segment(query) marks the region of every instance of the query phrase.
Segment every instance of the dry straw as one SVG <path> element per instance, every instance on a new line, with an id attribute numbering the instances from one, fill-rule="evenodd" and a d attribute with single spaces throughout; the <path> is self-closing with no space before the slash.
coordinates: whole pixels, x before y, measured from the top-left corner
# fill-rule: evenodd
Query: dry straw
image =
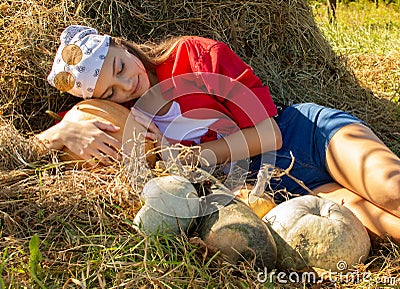
<path id="1" fill-rule="evenodd" d="M 44 112 L 65 110 L 79 100 L 50 88 L 45 79 L 51 65 L 61 31 L 69 24 L 84 24 L 96 27 L 99 31 L 115 36 L 122 36 L 138 42 L 159 40 L 168 35 L 201 35 L 226 42 L 247 62 L 270 88 L 275 100 L 286 103 L 311 101 L 351 112 L 368 122 L 394 151 L 400 152 L 398 137 L 399 127 L 397 106 L 386 101 L 377 99 L 370 91 L 361 87 L 343 59 L 335 54 L 316 26 L 309 7 L 304 0 L 203 1 L 115 0 L 90 1 L 64 0 L 13 0 L 0 3 L 0 99 L 1 118 L 0 151 L 1 168 L 0 185 L 0 249 L 5 254 L 0 281 L 20 287 L 32 287 L 35 282 L 26 268 L 29 257 L 27 246 L 30 238 L 37 233 L 40 239 L 43 258 L 41 267 L 46 270 L 36 277 L 54 287 L 61 288 L 73 283 L 81 287 L 110 288 L 119 284 L 125 288 L 138 288 L 147 284 L 174 284 L 179 287 L 221 287 L 227 284 L 251 285 L 257 273 L 248 268 L 220 267 L 212 269 L 215 263 L 205 261 L 201 264 L 185 241 L 183 245 L 164 240 L 156 243 L 132 234 L 131 220 L 141 204 L 137 195 L 142 183 L 133 191 L 129 178 L 118 164 L 93 171 L 64 169 L 51 154 L 37 154 L 37 144 L 27 139 L 30 133 L 39 131 L 51 125 L 54 121 Z M 179 260 L 169 260 L 176 252 Z M 398 257 L 398 249 L 393 249 L 392 253 Z M 160 248 L 166 241 L 168 246 Z"/>

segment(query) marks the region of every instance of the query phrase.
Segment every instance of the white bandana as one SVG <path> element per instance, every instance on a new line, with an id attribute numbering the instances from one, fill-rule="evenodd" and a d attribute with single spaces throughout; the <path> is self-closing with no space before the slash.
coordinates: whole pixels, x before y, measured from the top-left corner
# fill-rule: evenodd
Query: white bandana
<path id="1" fill-rule="evenodd" d="M 61 91 L 66 92 L 78 97 L 87 98 L 91 98 L 100 72 L 109 48 L 111 36 L 105 35 L 99 35 L 96 29 L 84 26 L 73 25 L 67 27 L 62 33 L 60 37 L 61 44 L 57 51 L 50 74 L 48 75 L 47 79 L 50 84 Z"/>

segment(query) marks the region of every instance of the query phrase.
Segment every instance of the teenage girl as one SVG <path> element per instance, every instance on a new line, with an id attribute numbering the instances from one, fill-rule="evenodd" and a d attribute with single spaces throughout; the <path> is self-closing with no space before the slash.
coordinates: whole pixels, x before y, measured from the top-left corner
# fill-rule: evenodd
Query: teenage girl
<path id="1" fill-rule="evenodd" d="M 95 29 L 83 26 L 68 26 L 61 35 L 61 44 L 57 52 L 48 80 L 55 88 L 79 97 L 106 99 L 129 106 L 136 121 L 148 127 L 147 137 L 160 144 L 178 142 L 189 145 L 195 144 L 201 147 L 201 157 L 210 165 L 236 161 L 251 157 L 249 171 L 256 171 L 265 161 L 273 161 L 279 168 L 288 168 L 294 155 L 295 161 L 290 173 L 319 195 L 345 205 L 354 212 L 372 234 L 379 236 L 389 234 L 395 242 L 400 243 L 400 159 L 359 119 L 345 112 L 309 103 L 297 104 L 278 110 L 271 97 L 268 89 L 246 64 L 225 44 L 214 40 L 193 36 L 176 38 L 154 47 L 140 45 L 106 35 L 99 35 Z M 107 164 L 109 160 L 104 154 L 118 159 L 118 153 L 112 147 L 121 147 L 121 143 L 108 134 L 121 129 L 109 123 L 98 121 L 87 121 L 73 122 L 64 120 L 36 136 L 51 149 L 61 149 L 65 146 L 85 160 L 96 158 Z M 284 187 L 293 194 L 303 195 L 308 193 L 300 185 L 284 176 L 280 181 L 272 184 L 277 189 Z"/>

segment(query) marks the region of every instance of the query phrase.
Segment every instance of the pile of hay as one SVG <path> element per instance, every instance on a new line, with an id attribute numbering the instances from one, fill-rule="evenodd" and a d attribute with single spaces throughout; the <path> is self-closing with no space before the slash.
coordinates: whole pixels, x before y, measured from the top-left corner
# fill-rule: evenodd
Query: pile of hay
<path id="1" fill-rule="evenodd" d="M 174 287 L 221 287 L 227 284 L 240 287 L 253 284 L 258 273 L 249 268 L 225 267 L 205 258 L 206 252 L 199 257 L 198 252 L 185 240 L 154 240 L 132 233 L 132 220 L 140 205 L 137 194 L 118 165 L 93 171 L 66 170 L 53 154 L 37 154 L 38 144 L 26 139 L 32 132 L 37 132 L 53 125 L 53 120 L 45 111 L 63 111 L 80 100 L 59 92 L 46 83 L 46 76 L 50 69 L 61 31 L 69 24 L 82 24 L 96 27 L 99 31 L 115 36 L 122 36 L 138 42 L 159 40 L 168 35 L 202 35 L 226 42 L 249 64 L 269 87 L 275 100 L 286 103 L 310 101 L 348 111 L 367 121 L 396 153 L 400 152 L 398 137 L 400 123 L 398 107 L 390 102 L 377 99 L 372 92 L 362 88 L 343 60 L 335 54 L 316 26 L 309 7 L 304 0 L 208 1 L 111 0 L 19 1 L 3 1 L 0 5 L 0 110 L 2 126 L 7 128 L 0 136 L 0 250 L 4 259 L 0 262 L 0 288 L 3 283 L 21 287 L 31 287 L 46 284 L 59 288 L 69 288 L 73 284 L 82 288 L 92 287 L 109 288 L 115 286 L 134 289 L 149 284 L 158 288 L 170 283 Z M 28 245 L 36 233 L 40 239 L 40 254 Z"/>
<path id="2" fill-rule="evenodd" d="M 389 102 L 377 99 L 371 92 L 361 87 L 352 72 L 348 70 L 344 61 L 334 53 L 316 25 L 309 7 L 304 0 L 285 1 L 269 0 L 245 1 L 226 1 L 222 4 L 214 1 L 159 1 L 155 0 L 139 1 L 58 1 L 7 1 L 0 5 L 0 70 L 0 91 L 2 95 L 0 104 L 6 115 L 17 112 L 23 114 L 27 121 L 16 123 L 17 128 L 40 130 L 50 125 L 52 120 L 43 113 L 48 109 L 56 111 L 64 109 L 76 100 L 51 88 L 45 80 L 51 66 L 53 55 L 57 47 L 59 34 L 68 24 L 84 24 L 93 26 L 102 32 L 115 36 L 122 36 L 138 42 L 149 40 L 157 41 L 168 35 L 199 35 L 214 38 L 226 42 L 248 63 L 253 66 L 256 72 L 265 83 L 269 85 L 275 100 L 283 102 L 314 102 L 345 110 L 355 114 L 371 125 L 384 140 L 397 154 L 400 150 L 396 133 L 400 132 L 399 112 L 397 107 Z"/>

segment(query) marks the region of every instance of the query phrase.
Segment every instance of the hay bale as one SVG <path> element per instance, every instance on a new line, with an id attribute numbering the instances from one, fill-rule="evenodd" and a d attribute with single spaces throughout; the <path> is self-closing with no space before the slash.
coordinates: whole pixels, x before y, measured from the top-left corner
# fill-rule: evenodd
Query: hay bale
<path id="1" fill-rule="evenodd" d="M 0 171 L 12 170 L 21 168 L 32 167 L 40 162 L 43 162 L 46 158 L 50 160 L 51 152 L 44 150 L 42 144 L 37 139 L 22 135 L 15 127 L 10 120 L 4 119 L 0 114 L 0 128 L 1 126 L 0 135 Z"/>
<path id="2" fill-rule="evenodd" d="M 73 0 L 60 2 L 55 0 L 45 1 L 32 0 L 23 2 L 11 1 L 1 4 L 0 11 L 1 36 L 0 49 L 0 65 L 1 69 L 0 90 L 2 97 L 0 104 L 7 114 L 18 112 L 27 116 L 32 129 L 40 130 L 52 124 L 50 117 L 44 117 L 45 109 L 57 110 L 65 109 L 77 101 L 74 97 L 61 94 L 46 83 L 45 78 L 50 68 L 60 33 L 67 25 L 77 23 L 91 25 L 103 32 L 115 36 L 122 36 L 138 42 L 147 40 L 156 41 L 167 35 L 194 34 L 217 39 L 227 43 L 248 63 L 253 66 L 256 72 L 269 87 L 275 100 L 288 103 L 310 101 L 348 111 L 368 122 L 395 152 L 400 152 L 397 136 L 393 132 L 399 133 L 398 106 L 384 100 L 377 99 L 372 92 L 361 87 L 353 74 L 347 67 L 345 60 L 335 54 L 315 23 L 310 8 L 305 0 L 282 1 L 278 0 L 226 1 L 223 4 L 209 0 L 184 2 L 178 0 L 164 1 L 151 0 L 143 1 L 103 1 Z M 26 122 L 16 123 L 17 128 L 30 129 Z"/>

